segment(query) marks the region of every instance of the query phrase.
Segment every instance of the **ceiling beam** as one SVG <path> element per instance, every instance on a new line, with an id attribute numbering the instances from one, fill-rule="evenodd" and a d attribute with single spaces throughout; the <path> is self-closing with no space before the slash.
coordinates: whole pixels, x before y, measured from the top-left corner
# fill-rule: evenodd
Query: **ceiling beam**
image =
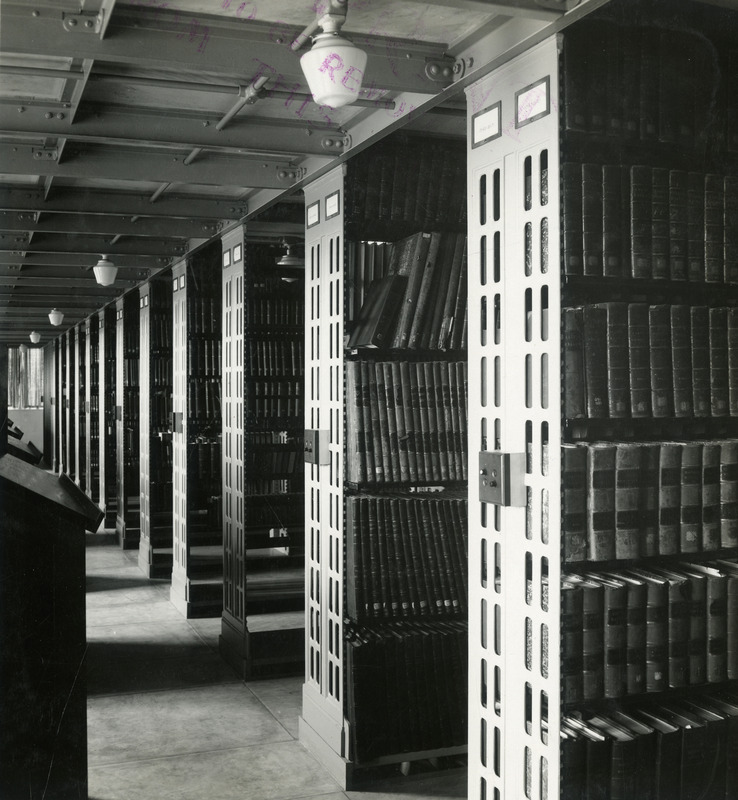
<path id="1" fill-rule="evenodd" d="M 59 253 L 90 254 L 105 253 L 111 256 L 117 255 L 178 257 L 185 253 L 186 246 L 182 241 L 172 240 L 151 239 L 143 237 L 130 237 L 112 244 L 108 238 L 84 235 L 43 233 L 36 236 L 32 245 L 19 246 L 15 234 L 0 234 L 0 252 L 11 252 L 26 251 L 38 254 L 45 253 Z"/>
<path id="2" fill-rule="evenodd" d="M 42 52 L 48 56 L 67 57 L 73 52 L 76 57 L 113 63 L 134 64 L 140 69 L 153 68 L 191 71 L 196 68 L 203 73 L 243 76 L 245 84 L 262 75 L 270 75 L 270 89 L 279 84 L 288 90 L 309 91 L 299 65 L 299 56 L 290 49 L 291 42 L 301 31 L 301 27 L 283 24 L 181 14 L 176 8 L 118 8 L 103 41 L 78 26 L 72 30 L 65 30 L 58 9 L 48 0 L 30 5 L 24 0 L 4 0 L 0 48 L 5 54 Z M 438 86 L 425 75 L 426 58 L 442 58 L 446 44 L 389 38 L 353 33 L 351 39 L 369 55 L 363 84 L 381 90 L 431 92 Z"/>
<path id="3" fill-rule="evenodd" d="M 270 122 L 248 117 L 236 117 L 224 129 L 216 130 L 219 114 L 195 115 L 172 111 L 163 116 L 161 111 L 128 110 L 106 105 L 84 105 L 73 123 L 65 114 L 61 120 L 42 103 L 23 106 L 0 104 L 0 129 L 5 134 L 40 137 L 45 136 L 66 137 L 72 142 L 120 144 L 135 144 L 144 146 L 201 147 L 216 152 L 237 154 L 246 151 L 294 156 L 304 153 L 315 155 L 333 155 L 343 150 L 338 127 L 305 122 L 279 121 Z"/>
<path id="4" fill-rule="evenodd" d="M 16 272 L 11 275 L 0 275 L 0 285 L 5 286 L 32 287 L 74 288 L 87 289 L 97 286 L 91 271 L 88 277 L 74 277 L 60 276 L 56 277 L 29 275 L 24 272 Z M 136 285 L 137 280 L 122 280 L 119 273 L 116 279 L 115 285 Z"/>
<path id="5" fill-rule="evenodd" d="M 448 7 L 452 6 L 460 11 L 505 15 L 506 17 L 518 16 L 549 21 L 556 19 L 567 10 L 567 0 L 552 0 L 541 2 L 537 0 L 408 0 L 419 4 Z M 574 0 L 568 5 L 576 5 L 579 0 Z"/>
<path id="6" fill-rule="evenodd" d="M 166 195 L 154 203 L 149 202 L 148 195 L 138 195 L 131 192 L 121 192 L 62 187 L 57 185 L 48 200 L 43 199 L 43 190 L 4 188 L 0 196 L 0 205 L 4 210 L 30 212 L 46 211 L 64 213 L 98 215 L 120 215 L 164 218 L 173 217 L 188 219 L 235 220 L 242 218 L 247 212 L 246 203 L 235 199 L 216 199 L 185 195 Z"/>
<path id="7" fill-rule="evenodd" d="M 300 176 L 299 169 L 270 158 L 249 159 L 222 155 L 211 155 L 184 165 L 185 153 L 146 152 L 132 149 L 120 150 L 98 148 L 82 150 L 67 147 L 63 164 L 58 162 L 56 149 L 29 145 L 0 143 L 0 161 L 3 173 L 17 175 L 39 175 L 57 178 L 100 179 L 127 181 L 149 181 L 186 184 L 196 184 L 253 188 L 288 188 Z"/>
<path id="8" fill-rule="evenodd" d="M 54 268 L 77 267 L 81 269 L 91 269 L 97 258 L 82 254 L 53 252 L 49 253 L 28 253 L 24 255 L 20 255 L 15 252 L 6 252 L 0 251 L 0 272 L 3 265 L 20 269 L 25 269 L 29 267 L 45 267 Z M 169 264 L 170 258 L 163 256 L 125 256 L 115 255 L 115 264 L 121 268 L 129 268 L 141 271 L 161 268 Z"/>
<path id="9" fill-rule="evenodd" d="M 122 289 L 102 297 L 84 297 L 73 294 L 41 296 L 35 293 L 19 293 L 4 291 L 0 291 L 0 302 L 6 301 L 11 303 L 15 300 L 22 301 L 23 308 L 40 308 L 57 307 L 65 311 L 65 303 L 69 303 L 76 309 L 96 309 L 102 306 L 119 295 L 123 291 Z"/>
<path id="10" fill-rule="evenodd" d="M 134 220 L 130 217 L 107 215 L 92 216 L 88 214 L 15 212 L 0 210 L 0 231 L 25 231 L 109 235 L 188 239 L 194 236 L 207 237 L 217 234 L 219 225 L 214 221 L 196 220 L 192 219 L 140 217 Z"/>

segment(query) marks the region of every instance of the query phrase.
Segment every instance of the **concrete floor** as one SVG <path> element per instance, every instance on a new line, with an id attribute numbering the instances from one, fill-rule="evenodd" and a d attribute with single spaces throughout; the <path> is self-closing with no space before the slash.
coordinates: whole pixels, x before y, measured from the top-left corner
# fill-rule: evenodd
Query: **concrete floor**
<path id="1" fill-rule="evenodd" d="M 88 717 L 89 800 L 347 800 L 450 800 L 467 796 L 464 771 L 386 776 L 358 791 L 343 791 L 298 741 L 297 724 L 301 700 L 301 678 L 281 678 L 242 683 L 218 655 L 220 619 L 185 620 L 168 600 L 168 581 L 147 579 L 137 566 L 137 551 L 120 551 L 111 532 L 88 534 L 87 561 Z"/>

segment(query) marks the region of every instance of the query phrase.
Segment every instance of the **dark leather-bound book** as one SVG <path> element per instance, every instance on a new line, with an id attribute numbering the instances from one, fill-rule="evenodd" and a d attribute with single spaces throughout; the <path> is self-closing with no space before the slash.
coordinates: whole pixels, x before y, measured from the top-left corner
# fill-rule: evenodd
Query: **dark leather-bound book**
<path id="1" fill-rule="evenodd" d="M 720 442 L 721 457 L 720 464 L 720 518 L 721 546 L 726 548 L 738 546 L 738 440 L 731 439 Z"/>
<path id="2" fill-rule="evenodd" d="M 668 585 L 666 580 L 658 577 L 645 570 L 637 569 L 631 569 L 626 572 L 645 582 L 647 589 L 646 624 L 646 675 L 645 692 L 657 692 L 662 691 L 668 687 Z"/>
<path id="3" fill-rule="evenodd" d="M 680 552 L 685 554 L 699 552 L 702 548 L 702 445 L 698 442 L 685 442 L 681 444 L 682 454 L 681 477 L 680 544 Z"/>
<path id="4" fill-rule="evenodd" d="M 630 170 L 630 218 L 631 240 L 631 277 L 636 278 L 646 279 L 652 277 L 651 250 L 652 226 L 652 168 L 644 165 L 633 165 Z"/>
<path id="5" fill-rule="evenodd" d="M 668 604 L 668 632 L 669 682 L 670 687 L 677 687 L 686 686 L 690 681 L 689 646 L 690 642 L 690 614 L 692 598 L 692 585 L 688 577 L 677 570 L 671 570 L 661 567 L 653 571 L 667 580 L 669 585 Z"/>
<path id="6" fill-rule="evenodd" d="M 603 586 L 603 624 L 604 682 L 604 697 L 609 698 L 617 698 L 625 695 L 627 690 L 627 651 L 626 630 L 627 608 L 627 591 L 625 582 L 597 573 L 587 573 L 587 579 Z"/>
<path id="7" fill-rule="evenodd" d="M 586 414 L 585 398 L 584 353 L 583 308 L 564 308 L 564 413 L 566 418 L 571 419 L 583 418 Z"/>
<path id="8" fill-rule="evenodd" d="M 688 226 L 687 186 L 688 179 L 687 172 L 683 170 L 669 170 L 669 273 L 672 280 L 687 280 Z"/>
<path id="9" fill-rule="evenodd" d="M 645 555 L 645 543 L 642 536 L 643 514 L 643 498 L 642 448 L 639 444 L 627 443 L 616 443 L 615 448 L 615 490 L 614 494 L 615 510 L 615 545 L 614 558 L 619 559 L 636 559 Z M 594 501 L 594 495 L 590 495 L 590 502 Z M 599 478 L 595 475 L 593 481 Z"/>
<path id="10" fill-rule="evenodd" d="M 582 588 L 579 584 L 563 579 L 561 587 L 561 605 L 562 609 L 561 628 L 561 655 L 562 702 L 565 704 L 582 702 L 584 698 L 583 673 L 583 631 L 584 627 L 583 610 L 583 597 Z"/>
<path id="11" fill-rule="evenodd" d="M 626 605 L 627 609 L 625 630 L 626 638 L 626 684 L 627 694 L 640 694 L 646 690 L 646 626 L 647 588 L 645 582 L 624 572 L 616 572 L 611 574 L 612 578 L 623 583 L 626 588 Z"/>
<path id="12" fill-rule="evenodd" d="M 587 559 L 587 452 L 585 445 L 563 444 L 562 449 L 563 466 L 562 483 L 563 557 L 565 563 L 581 562 Z"/>
<path id="13" fill-rule="evenodd" d="M 604 212 L 603 203 L 603 173 L 601 164 L 591 163 L 584 163 L 581 168 L 582 192 L 582 236 L 583 258 L 583 274 L 589 276 L 603 276 L 603 216 Z"/>
<path id="14" fill-rule="evenodd" d="M 641 303 L 628 304 L 628 339 L 630 378 L 630 404 L 632 418 L 652 417 L 651 386 L 650 345 L 649 306 Z"/>
<path id="15" fill-rule="evenodd" d="M 585 394 L 587 417 L 592 418 L 607 418 L 609 414 L 607 346 L 607 313 L 604 308 L 592 305 L 583 306 L 583 342 L 585 378 Z"/>
<path id="16" fill-rule="evenodd" d="M 692 306 L 690 310 L 690 324 L 691 340 L 693 408 L 694 415 L 701 418 L 711 416 L 710 373 L 709 309 L 704 306 Z"/>
<path id="17" fill-rule="evenodd" d="M 602 204 L 603 208 L 602 225 L 602 268 L 604 277 L 622 277 L 626 275 L 623 242 L 627 240 L 625 236 L 627 229 L 625 222 L 626 213 L 629 207 L 629 187 L 628 183 L 629 173 L 625 168 L 619 165 L 603 165 L 602 170 Z"/>
<path id="18" fill-rule="evenodd" d="M 602 585 L 577 575 L 569 575 L 566 580 L 581 587 L 583 616 L 582 663 L 583 697 L 585 701 L 602 699 L 604 695 L 604 591 Z"/>
<path id="19" fill-rule="evenodd" d="M 695 282 L 705 282 L 705 276 L 705 174 L 697 172 L 688 172 L 687 197 L 688 257 L 687 262 L 688 280 Z"/>
<path id="20" fill-rule="evenodd" d="M 606 348 L 608 413 L 609 418 L 627 418 L 631 416 L 630 405 L 630 373 L 628 335 L 628 304 L 624 303 L 609 302 L 597 305 L 606 311 L 607 323 Z"/>
<path id="21" fill-rule="evenodd" d="M 378 348 L 387 347 L 392 340 L 399 313 L 403 300 L 407 283 L 407 276 L 394 273 L 373 281 L 362 307 L 348 342 L 348 348 L 365 347 Z"/>
<path id="22" fill-rule="evenodd" d="M 680 550 L 681 487 L 681 465 L 682 449 L 680 444 L 671 442 L 660 442 L 659 447 L 659 512 L 658 551 L 660 555 L 670 555 L 677 554 Z"/>
<path id="23" fill-rule="evenodd" d="M 685 305 L 672 305 L 670 309 L 671 319 L 671 340 L 673 375 L 673 402 L 675 417 L 694 417 L 693 398 L 692 361 L 692 345 L 690 331 L 690 307 Z"/>
<path id="24" fill-rule="evenodd" d="M 706 624 L 707 632 L 706 669 L 707 681 L 713 683 L 722 682 L 727 679 L 727 576 L 719 570 L 703 564 L 693 563 L 682 563 L 679 567 L 680 571 L 690 574 L 694 573 L 704 575 L 706 579 Z"/>
<path id="25" fill-rule="evenodd" d="M 724 253 L 724 235 L 725 231 L 724 210 L 724 179 L 722 175 L 708 174 L 705 176 L 704 211 L 705 272 L 705 281 L 709 283 L 723 283 L 725 274 Z"/>
<path id="26" fill-rule="evenodd" d="M 669 241 L 669 173 L 667 169 L 654 167 L 651 171 L 651 265 L 652 279 L 670 279 Z"/>
<path id="27" fill-rule="evenodd" d="M 593 443 L 587 447 L 587 483 L 588 501 L 587 506 L 588 558 L 593 561 L 606 561 L 616 558 L 616 489 L 615 484 L 616 462 L 616 445 L 604 443 Z"/>
<path id="28" fill-rule="evenodd" d="M 568 162 L 561 165 L 562 195 L 562 231 L 563 253 L 563 266 L 565 275 L 584 275 L 583 264 L 582 213 L 582 195 L 581 164 L 574 162 Z"/>
<path id="29" fill-rule="evenodd" d="M 673 372 L 671 342 L 671 306 L 664 304 L 649 306 L 650 365 L 651 369 L 651 394 L 652 412 L 654 417 L 670 417 L 674 415 L 673 391 Z"/>

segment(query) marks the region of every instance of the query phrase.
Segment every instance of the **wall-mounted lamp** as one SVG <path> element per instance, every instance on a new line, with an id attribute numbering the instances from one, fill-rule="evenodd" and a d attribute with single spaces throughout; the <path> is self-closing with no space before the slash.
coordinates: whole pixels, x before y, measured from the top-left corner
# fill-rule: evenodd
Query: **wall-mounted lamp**
<path id="1" fill-rule="evenodd" d="M 106 255 L 102 255 L 100 259 L 93 268 L 93 270 L 97 283 L 103 286 L 109 286 L 113 284 L 116 278 L 118 268 L 110 261 L 108 260 Z"/>
<path id="2" fill-rule="evenodd" d="M 57 326 L 61 325 L 63 320 L 64 313 L 55 308 L 50 311 L 49 316 L 49 320 L 52 325 Z"/>
<path id="3" fill-rule="evenodd" d="M 41 337 L 39 333 L 35 331 L 34 331 L 29 334 L 30 341 L 34 344 L 40 343 L 39 342 Z"/>
<path id="4" fill-rule="evenodd" d="M 316 103 L 336 108 L 347 105 L 358 99 L 367 62 L 367 54 L 340 34 L 340 28 L 345 20 L 345 9 L 343 14 L 328 13 L 317 22 L 323 31 L 314 37 L 311 50 L 304 54 L 299 61 L 311 92 Z"/>

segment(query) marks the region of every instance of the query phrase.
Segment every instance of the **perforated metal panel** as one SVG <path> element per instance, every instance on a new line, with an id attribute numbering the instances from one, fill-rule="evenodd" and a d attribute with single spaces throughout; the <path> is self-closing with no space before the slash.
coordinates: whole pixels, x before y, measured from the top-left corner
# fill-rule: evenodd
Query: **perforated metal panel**
<path id="1" fill-rule="evenodd" d="M 555 800 L 559 795 L 559 718 L 560 444 L 559 209 L 557 45 L 552 38 L 467 89 L 468 113 L 469 249 L 469 428 L 470 476 L 478 472 L 478 452 L 494 450 L 525 454 L 525 507 L 503 507 L 480 502 L 478 480 L 469 481 L 469 681 L 469 797 L 478 800 Z"/>
<path id="2" fill-rule="evenodd" d="M 173 410 L 175 422 L 173 429 L 173 546 L 172 597 L 186 597 L 188 552 L 187 545 L 187 363 L 188 346 L 187 325 L 187 261 L 182 261 L 173 268 L 172 286 L 173 290 L 173 333 L 172 337 L 173 377 Z"/>
<path id="3" fill-rule="evenodd" d="M 150 445 L 151 417 L 150 409 L 151 375 L 151 306 L 150 302 L 151 288 L 148 284 L 139 288 L 139 381 L 140 385 L 139 448 L 140 490 L 140 519 L 141 539 L 139 545 L 140 550 L 150 550 L 151 532 L 151 451 Z"/>
<path id="4" fill-rule="evenodd" d="M 338 168 L 305 189 L 307 222 L 305 247 L 306 259 L 305 303 L 306 385 L 305 429 L 329 431 L 329 462 L 325 464 L 306 463 L 305 476 L 306 516 L 306 672 L 303 696 L 303 719 L 328 745 L 336 755 L 345 756 L 346 743 L 343 704 L 344 665 L 342 631 L 343 574 L 343 332 L 343 169 Z"/>
<path id="5" fill-rule="evenodd" d="M 246 587 L 245 564 L 243 449 L 244 427 L 244 366 L 243 362 L 244 344 L 244 263 L 242 254 L 235 262 L 232 257 L 234 245 L 240 245 L 240 254 L 244 251 L 244 230 L 240 228 L 223 237 L 224 266 L 222 276 L 222 299 L 223 307 L 222 330 L 223 382 L 222 388 L 223 450 L 223 534 L 224 556 L 224 623 L 239 634 L 246 635 Z"/>

